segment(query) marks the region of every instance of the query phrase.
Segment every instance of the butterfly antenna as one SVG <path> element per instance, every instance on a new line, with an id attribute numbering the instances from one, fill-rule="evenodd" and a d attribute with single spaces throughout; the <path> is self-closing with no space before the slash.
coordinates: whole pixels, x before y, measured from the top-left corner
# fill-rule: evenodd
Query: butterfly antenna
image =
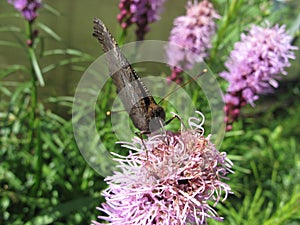
<path id="1" fill-rule="evenodd" d="M 207 73 L 208 70 L 207 69 L 203 69 L 203 71 L 196 76 L 189 79 L 188 81 L 181 85 L 177 87 L 165 96 L 164 98 L 160 100 L 158 104 L 162 104 L 160 103 L 165 100 L 174 93 L 181 88 L 185 87 L 187 85 L 193 81 L 197 79 L 204 74 Z M 173 120 L 174 119 L 173 117 L 169 120 Z"/>

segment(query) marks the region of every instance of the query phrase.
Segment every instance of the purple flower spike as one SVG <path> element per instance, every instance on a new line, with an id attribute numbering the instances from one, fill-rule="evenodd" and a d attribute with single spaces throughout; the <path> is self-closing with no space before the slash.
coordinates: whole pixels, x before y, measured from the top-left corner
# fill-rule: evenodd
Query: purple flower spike
<path id="1" fill-rule="evenodd" d="M 42 6 L 41 2 L 43 1 L 41 0 L 8 0 L 8 3 L 13 5 L 15 8 L 17 10 L 22 13 L 23 17 L 28 21 L 31 22 L 35 21 L 34 20 L 38 15 L 38 13 L 36 11 Z"/>
<path id="2" fill-rule="evenodd" d="M 136 34 L 137 36 L 137 40 L 144 40 L 144 36 L 149 30 L 149 24 L 154 22 L 160 19 L 159 15 L 162 11 L 162 7 L 165 0 L 121 0 L 119 4 L 120 13 L 117 18 L 123 29 L 127 29 L 133 23 L 137 24 Z"/>
<path id="3" fill-rule="evenodd" d="M 200 119 L 191 117 L 189 121 L 191 130 L 183 130 L 177 133 L 166 131 L 165 133 L 152 136 L 147 140 L 142 140 L 139 138 L 135 138 L 132 143 L 123 143 L 123 146 L 133 151 L 126 157 L 118 156 L 119 167 L 120 171 L 105 179 L 109 186 L 103 193 L 106 201 L 99 210 L 108 215 L 106 216 L 99 216 L 98 218 L 109 222 L 114 225 L 121 225 L 125 224 L 138 225 L 156 224 L 165 225 L 206 224 L 209 217 L 221 221 L 222 219 L 213 208 L 220 200 L 224 201 L 231 192 L 230 186 L 223 182 L 230 171 L 232 164 L 224 152 L 220 153 L 210 141 L 202 135 L 204 131 L 200 125 L 194 123 Z M 100 225 L 101 223 L 93 221 L 93 225 Z M 203 117 L 202 113 L 198 113 Z"/>
<path id="4" fill-rule="evenodd" d="M 177 73 L 178 69 L 187 70 L 191 69 L 195 63 L 203 61 L 208 55 L 207 51 L 211 46 L 211 41 L 212 37 L 215 33 L 216 29 L 216 25 L 214 20 L 221 17 L 217 13 L 213 7 L 212 2 L 211 4 L 208 0 L 204 0 L 199 3 L 196 0 L 193 4 L 190 0 L 187 5 L 187 12 L 185 16 L 177 17 L 174 21 L 174 26 L 170 34 L 169 40 L 171 44 L 167 46 L 167 52 L 168 62 L 172 68 L 172 75 L 168 79 L 178 82 L 178 78 L 177 76 L 181 73 Z M 175 77 L 174 74 L 178 74 Z"/>
<path id="5" fill-rule="evenodd" d="M 228 125 L 228 131 L 232 128 L 231 124 L 238 118 L 241 107 L 247 104 L 254 106 L 254 102 L 258 99 L 260 94 L 269 93 L 273 91 L 273 88 L 279 87 L 276 79 L 280 78 L 276 75 L 280 74 L 287 75 L 285 68 L 290 66 L 289 59 L 296 59 L 293 50 L 297 50 L 297 47 L 290 45 L 292 38 L 285 31 L 285 26 L 274 25 L 271 29 L 268 22 L 266 28 L 253 25 L 248 34 L 241 34 L 241 41 L 235 44 L 234 49 L 231 53 L 229 58 L 225 64 L 228 71 L 221 72 L 219 75 L 229 82 L 229 84 L 224 99 L 226 105 L 225 110 L 227 116 L 226 121 Z"/>

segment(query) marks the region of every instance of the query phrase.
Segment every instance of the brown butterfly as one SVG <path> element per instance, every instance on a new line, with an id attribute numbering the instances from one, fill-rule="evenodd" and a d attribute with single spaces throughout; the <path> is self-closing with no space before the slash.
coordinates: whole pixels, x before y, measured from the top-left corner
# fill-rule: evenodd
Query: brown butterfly
<path id="1" fill-rule="evenodd" d="M 122 53 L 115 40 L 104 24 L 100 19 L 94 18 L 94 30 L 93 35 L 97 38 L 106 54 L 106 58 L 112 79 L 117 88 L 117 92 L 121 99 L 123 104 L 131 119 L 135 127 L 143 133 L 150 133 L 161 128 L 165 121 L 165 111 L 161 106 L 157 104 L 137 73 L 132 67 L 126 58 Z"/>

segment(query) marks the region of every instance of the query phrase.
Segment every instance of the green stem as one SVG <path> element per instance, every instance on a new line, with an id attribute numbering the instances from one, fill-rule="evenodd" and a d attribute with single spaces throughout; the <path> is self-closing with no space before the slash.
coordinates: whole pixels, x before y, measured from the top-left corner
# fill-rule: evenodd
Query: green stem
<path id="1" fill-rule="evenodd" d="M 30 128 L 30 139 L 29 148 L 35 152 L 36 156 L 36 160 L 35 171 L 36 169 L 35 178 L 35 182 L 33 187 L 31 191 L 31 196 L 36 196 L 40 187 L 42 174 L 42 150 L 41 146 L 40 125 L 40 120 L 38 116 L 38 86 L 38 80 L 41 86 L 45 85 L 44 84 L 39 66 L 37 60 L 34 49 L 34 38 L 32 30 L 32 24 L 29 22 L 27 22 L 27 27 L 26 31 L 27 37 L 30 43 L 27 48 L 30 61 L 31 65 L 32 77 L 31 76 L 32 81 L 31 94 L 31 105 Z"/>
<path id="2" fill-rule="evenodd" d="M 29 151 L 32 151 L 34 148 L 34 139 L 35 133 L 34 131 L 36 114 L 37 102 L 37 92 L 36 79 L 35 72 L 32 65 L 32 59 L 31 57 L 33 49 L 32 48 L 32 44 L 31 46 L 27 46 L 28 55 L 30 60 L 31 66 L 31 75 L 32 73 L 31 82 L 31 106 L 30 123 L 30 136 Z M 26 31 L 26 35 L 28 40 L 32 40 L 32 30 L 31 23 L 30 23 L 26 21 L 27 28 Z"/>

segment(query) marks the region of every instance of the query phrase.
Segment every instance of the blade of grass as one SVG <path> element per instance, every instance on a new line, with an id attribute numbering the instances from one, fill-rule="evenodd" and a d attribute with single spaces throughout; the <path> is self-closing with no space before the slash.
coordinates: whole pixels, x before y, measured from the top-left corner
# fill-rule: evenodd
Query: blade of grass
<path id="1" fill-rule="evenodd" d="M 58 41 L 61 41 L 62 40 L 60 36 L 53 30 L 49 27 L 42 23 L 38 22 L 37 21 L 37 26 L 42 30 L 52 37 L 53 38 Z"/>
<path id="2" fill-rule="evenodd" d="M 31 48 L 29 48 L 29 53 L 30 57 L 34 72 L 35 72 L 35 75 L 41 87 L 45 86 L 45 84 L 41 70 L 36 57 L 34 50 Z"/>

